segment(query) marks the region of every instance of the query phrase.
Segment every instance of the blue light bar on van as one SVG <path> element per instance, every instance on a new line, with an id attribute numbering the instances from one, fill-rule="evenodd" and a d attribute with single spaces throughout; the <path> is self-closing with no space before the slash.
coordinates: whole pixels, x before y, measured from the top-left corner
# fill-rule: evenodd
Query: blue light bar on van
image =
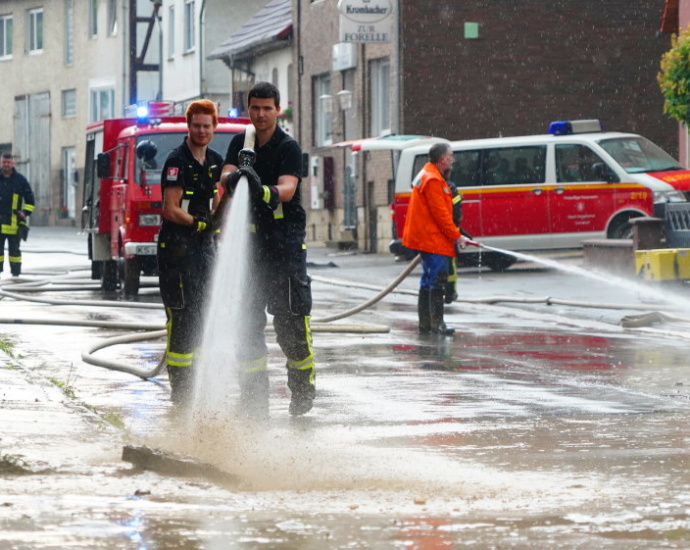
<path id="1" fill-rule="evenodd" d="M 600 120 L 596 119 L 587 119 L 585 120 L 561 121 L 551 122 L 548 133 L 554 135 L 568 135 L 582 133 L 600 132 L 604 130 Z"/>

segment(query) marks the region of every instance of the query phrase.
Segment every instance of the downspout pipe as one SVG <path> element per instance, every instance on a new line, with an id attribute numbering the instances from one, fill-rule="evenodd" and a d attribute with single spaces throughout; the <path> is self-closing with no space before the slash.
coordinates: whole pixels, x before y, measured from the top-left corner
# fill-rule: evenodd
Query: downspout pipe
<path id="1" fill-rule="evenodd" d="M 204 23 L 206 0 L 202 0 L 199 15 L 199 84 L 198 97 L 200 98 L 204 97 L 204 71 L 205 67 L 204 62 Z"/>

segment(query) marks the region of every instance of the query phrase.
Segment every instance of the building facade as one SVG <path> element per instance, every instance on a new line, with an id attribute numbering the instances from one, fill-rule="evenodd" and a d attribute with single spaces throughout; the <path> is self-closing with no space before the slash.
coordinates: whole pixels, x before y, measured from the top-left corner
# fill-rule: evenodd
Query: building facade
<path id="1" fill-rule="evenodd" d="M 611 1 L 475 0 L 468 1 L 438 0 L 432 3 L 421 0 L 293 0 L 298 108 L 297 136 L 310 156 L 310 173 L 306 185 L 311 239 L 317 242 L 355 243 L 361 250 L 385 251 L 391 236 L 389 205 L 392 199 L 391 155 L 373 152 L 355 153 L 346 142 L 390 133 L 438 136 L 452 140 L 545 133 L 552 120 L 599 118 L 607 129 L 641 133 L 674 155 L 678 154 L 675 123 L 663 114 L 663 100 L 656 81 L 661 55 L 669 48 L 670 36 L 658 32 L 664 0 Z M 349 3 L 360 9 L 390 5 L 397 18 L 389 41 L 382 43 L 340 43 L 339 22 L 343 5 Z M 336 100 L 343 91 L 352 91 L 347 107 Z M 345 214 L 353 210 L 347 201 L 354 201 L 355 220 Z"/>
<path id="2" fill-rule="evenodd" d="M 0 149 L 14 154 L 17 169 L 29 179 L 36 196 L 36 207 L 32 222 L 38 225 L 57 224 L 78 224 L 81 202 L 79 183 L 83 172 L 86 125 L 94 120 L 122 115 L 124 106 L 129 100 L 131 86 L 129 66 L 130 15 L 134 0 L 53 0 L 41 2 L 21 0 L 9 0 L 0 3 L 0 69 L 5 76 L 0 92 Z M 139 93 L 145 95 L 158 94 L 158 76 L 149 72 L 136 79 Z M 151 14 L 152 2 L 139 0 L 140 13 Z M 139 28 L 135 31 L 142 43 L 146 30 Z"/>

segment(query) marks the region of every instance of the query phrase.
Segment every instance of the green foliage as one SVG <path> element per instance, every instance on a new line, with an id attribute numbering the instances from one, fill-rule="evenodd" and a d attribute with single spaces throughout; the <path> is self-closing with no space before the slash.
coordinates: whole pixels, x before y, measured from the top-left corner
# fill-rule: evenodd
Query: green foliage
<path id="1" fill-rule="evenodd" d="M 0 349 L 10 357 L 15 359 L 14 350 L 14 343 L 10 340 L 6 338 L 0 338 Z"/>
<path id="2" fill-rule="evenodd" d="M 661 71 L 657 77 L 664 99 L 664 112 L 684 124 L 690 125 L 690 26 L 676 36 L 672 36 L 672 48 L 662 56 L 661 65 Z"/>
<path id="3" fill-rule="evenodd" d="M 68 384 L 68 383 L 60 381 L 54 378 L 49 378 L 50 382 L 52 383 L 57 387 L 61 389 L 65 396 L 71 399 L 75 399 L 76 395 L 73 387 Z"/>

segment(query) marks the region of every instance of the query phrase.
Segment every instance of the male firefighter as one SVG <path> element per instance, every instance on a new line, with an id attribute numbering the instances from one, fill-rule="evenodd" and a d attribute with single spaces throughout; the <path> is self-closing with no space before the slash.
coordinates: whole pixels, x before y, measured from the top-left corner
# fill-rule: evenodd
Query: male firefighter
<path id="1" fill-rule="evenodd" d="M 236 135 L 229 145 L 221 178 L 228 195 L 232 195 L 241 177 L 247 176 L 251 206 L 251 256 L 248 260 L 253 280 L 244 330 L 249 336 L 241 358 L 240 375 L 241 404 L 248 416 L 265 416 L 268 411 L 268 394 L 267 349 L 264 332 L 267 321 L 266 310 L 272 315 L 278 343 L 287 358 L 287 384 L 291 392 L 289 411 L 292 416 L 302 415 L 311 410 L 315 396 L 315 364 L 310 326 L 310 317 L 312 301 L 310 282 L 306 268 L 306 214 L 301 204 L 300 184 L 302 168 L 302 156 L 300 146 L 276 124 L 280 109 L 280 92 L 274 85 L 260 81 L 248 92 L 248 112 L 255 131 L 255 161 L 252 168 L 247 160 L 252 155 L 243 149 L 245 134 Z"/>
<path id="2" fill-rule="evenodd" d="M 462 196 L 454 182 L 450 180 L 451 171 L 449 168 L 443 175 L 445 180 L 450 188 L 453 206 L 453 222 L 459 228 L 462 233 L 466 235 L 461 228 L 462 212 Z M 447 280 L 444 291 L 444 302 L 447 304 L 453 303 L 458 297 L 457 290 L 457 259 L 455 255 L 449 259 L 449 268 Z"/>
<path id="3" fill-rule="evenodd" d="M 456 246 L 465 247 L 467 241 L 453 221 L 453 200 L 450 187 L 441 175 L 453 165 L 453 152 L 448 143 L 436 143 L 430 148 L 429 159 L 412 184 L 412 191 L 403 236 L 403 245 L 410 249 L 420 251 L 423 269 L 418 299 L 419 332 L 423 334 L 432 333 L 449 336 L 456 331 L 452 328 L 445 325 L 444 318 L 444 289 L 448 276 L 449 259 L 456 255 Z"/>
<path id="4" fill-rule="evenodd" d="M 159 236 L 157 252 L 160 290 L 167 317 L 167 332 L 166 363 L 172 391 L 172 401 L 177 404 L 185 404 L 191 393 L 192 371 L 195 350 L 198 346 L 202 331 L 204 298 L 212 275 L 212 264 L 215 250 L 214 238 L 209 219 L 218 202 L 217 185 L 223 160 L 221 155 L 209 147 L 218 122 L 216 104 L 207 100 L 196 100 L 189 105 L 186 112 L 188 133 L 182 144 L 170 153 L 162 169 L 163 219 Z"/>
<path id="5" fill-rule="evenodd" d="M 21 272 L 22 259 L 21 255 L 20 244 L 22 238 L 26 239 L 28 232 L 27 220 L 35 208 L 34 194 L 26 178 L 15 170 L 13 156 L 8 153 L 3 153 L 1 163 L 2 171 L 0 175 L 0 272 L 3 271 L 4 262 L 5 240 L 8 242 L 9 262 L 12 276 L 19 276 Z"/>

